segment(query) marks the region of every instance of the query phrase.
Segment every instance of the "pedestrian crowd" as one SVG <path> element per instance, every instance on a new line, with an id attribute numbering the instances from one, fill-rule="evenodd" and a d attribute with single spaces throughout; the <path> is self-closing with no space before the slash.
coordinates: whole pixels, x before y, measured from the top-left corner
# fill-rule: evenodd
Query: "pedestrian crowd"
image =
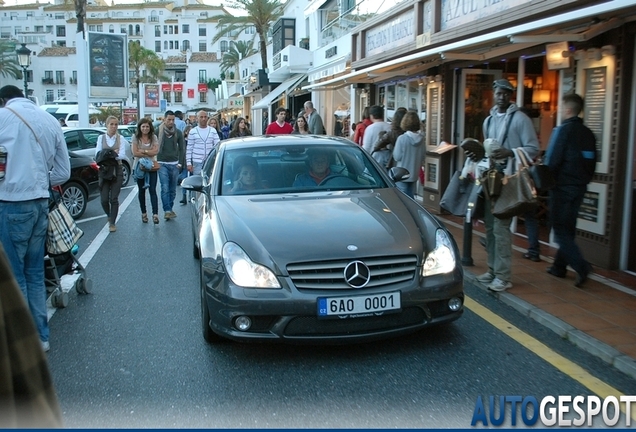
<path id="1" fill-rule="evenodd" d="M 34 336 L 39 340 L 34 356 L 45 363 L 45 358 L 36 357 L 50 348 L 44 276 L 45 239 L 47 232 L 50 187 L 63 184 L 70 176 L 69 158 L 60 122 L 31 102 L 16 86 L 3 86 L 0 90 L 0 148 L 5 155 L 5 163 L 0 165 L 0 250 L 1 284 L 18 286 L 24 301 L 15 307 L 30 311 L 33 327 L 25 335 L 32 351 Z M 134 158 L 132 174 L 136 182 L 142 223 L 150 222 L 145 196 L 149 195 L 152 224 L 160 224 L 159 196 L 165 222 L 176 218 L 174 207 L 178 184 L 189 175 L 200 174 L 205 159 L 223 139 L 252 136 L 252 127 L 248 117 L 234 116 L 230 122 L 203 110 L 196 113 L 196 121 L 183 120 L 183 112 L 167 110 L 157 128 L 149 118 L 140 119 L 130 143 L 118 131 L 119 120 L 111 115 L 106 121 L 106 131 L 96 142 L 95 159 L 99 167 L 100 203 L 108 221 L 109 233 L 116 233 L 120 191 L 123 183 L 122 161 L 129 145 Z M 575 242 L 577 217 L 587 186 L 594 174 L 596 159 L 596 139 L 579 116 L 584 106 L 583 98 L 575 94 L 565 94 L 561 105 L 564 122 L 552 132 L 544 161 L 556 181 L 556 187 L 550 191 L 550 215 L 558 250 L 548 273 L 556 277 L 565 277 L 568 264 L 576 271 L 576 287 L 583 285 L 592 269 Z M 334 135 L 349 138 L 361 147 L 387 171 L 395 167 L 407 169 L 408 173 L 397 182 L 397 188 L 413 199 L 426 154 L 424 128 L 418 112 L 398 107 L 388 123 L 382 105 L 364 107 L 359 123 L 350 125 L 348 118 L 337 120 Z M 493 83 L 494 106 L 483 123 L 483 138 L 498 144 L 487 148 L 484 161 L 503 175 L 511 175 L 516 171 L 515 150 L 522 150 L 531 161 L 539 156 L 540 150 L 536 132 L 529 116 L 511 100 L 515 89 L 509 81 L 500 78 Z M 476 278 L 494 292 L 511 288 L 512 256 L 511 217 L 497 218 L 492 213 L 492 199 L 486 193 L 484 209 L 488 271 Z M 274 121 L 268 122 L 267 112 L 263 113 L 262 133 L 269 135 L 286 134 L 326 135 L 324 121 L 310 100 L 295 117 L 284 107 L 276 108 Z M 329 174 L 328 159 L 318 151 L 310 155 L 310 172 L 296 180 L 299 185 L 312 185 Z M 235 190 L 242 191 L 256 189 L 260 182 L 253 161 L 246 159 L 237 168 Z M 39 403 L 49 403 L 49 410 L 41 408 L 41 414 L 53 422 L 59 421 L 59 408 L 47 385 L 41 385 Z M 529 230 L 529 248 L 524 258 L 539 261 L 538 235 L 535 230 Z M 524 214 L 531 224 L 535 216 L 534 211 Z M 0 397 L 6 379 L 0 375 Z M 473 152 L 466 150 L 466 157 L 477 158 Z M 0 325 L 0 345 L 5 336 Z M 185 190 L 180 203 L 187 204 Z M 11 267 L 13 277 L 3 271 Z M 0 417 L 8 414 L 0 410 Z M 157 182 L 161 189 L 158 197 Z"/>

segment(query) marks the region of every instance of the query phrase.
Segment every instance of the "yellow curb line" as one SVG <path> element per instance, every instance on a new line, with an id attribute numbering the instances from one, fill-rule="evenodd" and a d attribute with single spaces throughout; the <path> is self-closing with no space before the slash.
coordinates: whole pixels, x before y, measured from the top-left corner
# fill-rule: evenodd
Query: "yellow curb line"
<path id="1" fill-rule="evenodd" d="M 533 337 L 518 328 L 469 297 L 465 295 L 465 307 L 467 308 L 517 342 L 562 372 L 580 383 L 598 396 L 604 399 L 608 396 L 614 396 L 618 398 L 624 394 L 594 376 L 578 365 L 557 353 L 547 346 Z M 631 418 L 636 420 L 636 410 L 631 409 Z M 624 414 L 626 412 L 621 403 L 621 410 Z"/>

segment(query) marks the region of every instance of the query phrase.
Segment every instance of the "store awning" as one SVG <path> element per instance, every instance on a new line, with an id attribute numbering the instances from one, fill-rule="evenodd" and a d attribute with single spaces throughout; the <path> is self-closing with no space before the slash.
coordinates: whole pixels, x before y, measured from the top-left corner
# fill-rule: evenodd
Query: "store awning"
<path id="1" fill-rule="evenodd" d="M 566 34 L 555 31 L 550 34 L 537 34 L 536 32 L 549 27 L 562 27 L 564 23 L 575 21 L 635 7 L 634 0 L 612 0 L 607 2 L 504 29 L 427 49 L 409 55 L 357 70 L 342 76 L 305 86 L 303 90 L 321 90 L 332 89 L 358 83 L 372 83 L 399 76 L 413 74 L 418 68 L 421 70 L 454 60 L 464 60 L 483 61 L 533 46 L 566 40 L 571 41 L 587 40 L 610 28 L 622 25 L 623 20 L 620 16 L 598 24 L 581 33 Z M 468 52 L 481 49 L 482 51 Z"/>
<path id="2" fill-rule="evenodd" d="M 272 104 L 281 99 L 283 93 L 293 89 L 301 83 L 308 76 L 305 74 L 297 74 L 283 82 L 266 96 L 252 106 L 252 110 L 266 109 Z"/>

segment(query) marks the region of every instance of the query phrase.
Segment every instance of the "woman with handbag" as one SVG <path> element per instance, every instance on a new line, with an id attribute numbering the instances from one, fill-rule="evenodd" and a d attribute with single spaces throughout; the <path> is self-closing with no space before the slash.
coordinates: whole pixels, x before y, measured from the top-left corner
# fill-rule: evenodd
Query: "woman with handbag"
<path id="1" fill-rule="evenodd" d="M 111 150 L 117 154 L 116 163 L 109 167 L 105 164 L 100 165 L 99 176 L 99 184 L 101 203 L 103 209 L 108 217 L 109 227 L 109 232 L 116 232 L 116 219 L 118 214 L 119 204 L 119 196 L 123 180 L 123 172 L 121 160 L 125 158 L 125 148 L 128 143 L 125 138 L 117 132 L 119 123 L 118 117 L 110 116 L 106 119 L 107 132 L 99 137 L 96 144 L 96 160 L 101 160 L 100 152 Z"/>
<path id="2" fill-rule="evenodd" d="M 137 183 L 139 190 L 138 196 L 142 215 L 142 222 L 147 224 L 148 220 L 146 205 L 146 188 L 149 191 L 154 224 L 159 224 L 158 209 L 158 199 L 156 189 L 158 176 L 157 172 L 160 166 L 156 157 L 159 151 L 158 139 L 154 132 L 154 128 L 151 120 L 147 118 L 142 118 L 138 124 L 137 130 L 135 134 L 132 138 L 132 152 L 135 159 L 134 164 L 136 170 L 142 159 L 148 159 L 142 163 L 141 170 L 146 172 L 148 179 L 148 187 L 144 178 L 137 178 Z M 149 160 L 153 165 L 146 165 Z"/>

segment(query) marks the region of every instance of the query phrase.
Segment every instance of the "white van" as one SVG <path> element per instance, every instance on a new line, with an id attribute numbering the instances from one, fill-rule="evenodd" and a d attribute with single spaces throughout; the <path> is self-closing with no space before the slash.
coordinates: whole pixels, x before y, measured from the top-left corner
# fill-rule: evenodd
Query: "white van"
<path id="1" fill-rule="evenodd" d="M 79 127 L 79 112 L 77 103 L 62 102 L 53 104 L 39 106 L 44 110 L 51 114 L 57 119 L 63 119 L 68 127 Z M 89 115 L 99 114 L 101 112 L 93 107 L 89 107 Z"/>

